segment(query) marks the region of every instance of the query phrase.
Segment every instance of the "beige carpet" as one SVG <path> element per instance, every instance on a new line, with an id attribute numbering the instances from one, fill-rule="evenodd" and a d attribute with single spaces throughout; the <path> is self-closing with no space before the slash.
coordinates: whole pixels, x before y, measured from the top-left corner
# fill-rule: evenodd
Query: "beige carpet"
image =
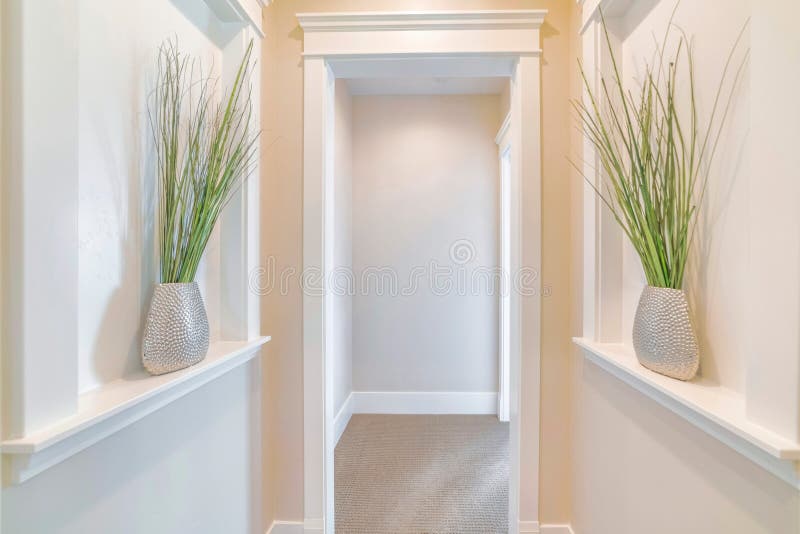
<path id="1" fill-rule="evenodd" d="M 509 428 L 493 416 L 429 415 L 354 415 L 336 448 L 335 455 L 335 521 L 337 534 L 406 534 L 419 533 L 483 534 L 508 532 Z"/>

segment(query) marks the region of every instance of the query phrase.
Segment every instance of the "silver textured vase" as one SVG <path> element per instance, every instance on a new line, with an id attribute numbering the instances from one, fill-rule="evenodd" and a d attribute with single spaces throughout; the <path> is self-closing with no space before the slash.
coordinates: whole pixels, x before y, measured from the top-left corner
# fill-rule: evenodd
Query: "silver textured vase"
<path id="1" fill-rule="evenodd" d="M 661 374 L 681 380 L 691 380 L 699 369 L 699 353 L 697 340 L 690 318 L 688 302 L 682 290 L 648 286 L 643 289 L 633 323 L 633 344 L 639 362 L 645 367 Z"/>
<path id="2" fill-rule="evenodd" d="M 143 365 L 148 372 L 154 375 L 158 375 L 175 371 L 191 366 L 203 360 L 209 347 L 209 324 L 203 300 L 197 282 L 189 283 L 172 283 L 158 284 L 155 289 L 145 325 L 142 354 Z"/>

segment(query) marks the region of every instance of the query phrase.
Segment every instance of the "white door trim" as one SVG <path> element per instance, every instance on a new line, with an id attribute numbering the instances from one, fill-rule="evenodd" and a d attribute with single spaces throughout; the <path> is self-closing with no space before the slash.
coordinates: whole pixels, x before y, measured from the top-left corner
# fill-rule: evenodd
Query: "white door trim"
<path id="1" fill-rule="evenodd" d="M 509 110 L 495 139 L 498 146 L 500 190 L 500 252 L 500 265 L 502 273 L 510 272 L 510 228 L 512 224 L 510 214 L 510 198 L 512 155 L 511 137 L 510 133 L 511 115 Z M 511 302 L 510 295 L 510 280 L 503 279 L 499 293 L 498 336 L 498 392 L 496 412 L 499 420 L 505 422 L 510 422 L 510 319 Z"/>
<path id="2" fill-rule="evenodd" d="M 510 187 L 510 344 L 510 404 L 511 470 L 509 509 L 510 533 L 518 533 L 520 522 L 538 521 L 540 385 L 541 235 L 540 41 L 539 30 L 546 12 L 538 10 L 510 11 L 298 14 L 304 33 L 304 152 L 303 239 L 304 515 L 307 532 L 333 533 L 333 453 L 336 439 L 335 416 L 333 409 L 330 364 L 326 349 L 331 312 L 325 281 L 331 269 L 328 252 L 332 246 L 333 176 L 333 133 L 334 78 L 339 77 L 373 77 L 377 75 L 485 76 L 489 73 L 510 76 L 512 167 Z"/>

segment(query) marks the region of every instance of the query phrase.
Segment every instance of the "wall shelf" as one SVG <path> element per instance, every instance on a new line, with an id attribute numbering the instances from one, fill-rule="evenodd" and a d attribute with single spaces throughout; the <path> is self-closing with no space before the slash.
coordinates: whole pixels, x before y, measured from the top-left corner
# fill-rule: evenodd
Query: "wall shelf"
<path id="1" fill-rule="evenodd" d="M 649 370 L 639 364 L 632 348 L 621 344 L 596 342 L 582 338 L 573 338 L 574 342 L 584 350 L 585 358 L 711 435 L 728 445 L 794 486 L 800 488 L 800 477 L 795 464 L 800 458 L 800 444 L 782 437 L 752 422 L 746 415 L 744 395 L 701 379 L 685 382 L 669 378 Z"/>
<path id="2" fill-rule="evenodd" d="M 150 376 L 143 371 L 139 374 L 105 384 L 100 387 L 80 395 L 76 414 L 40 431 L 21 438 L 4 440 L 0 446 L 8 468 L 5 473 L 11 483 L 23 482 L 137 421 L 151 413 L 254 358 L 259 352 L 260 347 L 270 340 L 268 335 L 248 341 L 225 341 L 212 344 L 205 359 L 197 365 L 173 373 L 157 376 Z"/>

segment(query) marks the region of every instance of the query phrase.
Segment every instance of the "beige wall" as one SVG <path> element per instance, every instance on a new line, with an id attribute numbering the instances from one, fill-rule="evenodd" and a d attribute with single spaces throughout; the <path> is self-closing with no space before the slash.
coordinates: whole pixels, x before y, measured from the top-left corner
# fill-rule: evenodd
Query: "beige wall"
<path id="1" fill-rule="evenodd" d="M 569 25 L 572 0 L 296 0 L 277 0 L 264 11 L 266 37 L 262 57 L 263 78 L 262 243 L 262 256 L 275 256 L 277 268 L 302 265 L 302 32 L 293 14 L 300 12 L 327 11 L 548 8 L 547 22 L 542 32 L 544 53 L 542 90 L 543 98 L 543 283 L 549 294 L 543 299 L 542 380 L 541 514 L 540 521 L 556 524 L 569 521 L 569 358 L 569 273 L 570 257 L 568 220 L 570 187 L 567 154 L 569 145 L 568 73 L 572 62 L 569 58 Z M 303 427 L 301 295 L 296 284 L 286 296 L 274 291 L 263 298 L 262 331 L 273 336 L 264 363 L 266 392 L 264 396 L 267 421 L 265 459 L 267 480 L 265 514 L 283 520 L 302 520 Z"/>

